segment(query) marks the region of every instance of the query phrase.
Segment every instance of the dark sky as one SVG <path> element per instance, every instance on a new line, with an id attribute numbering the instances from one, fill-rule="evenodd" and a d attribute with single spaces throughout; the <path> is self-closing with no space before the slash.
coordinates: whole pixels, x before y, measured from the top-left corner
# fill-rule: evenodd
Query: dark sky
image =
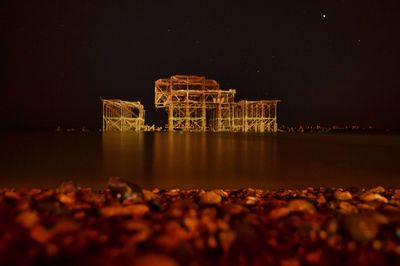
<path id="1" fill-rule="evenodd" d="M 1 57 L 2 69 L 0 79 L 2 99 L 0 107 L 1 128 L 54 128 L 59 124 L 64 127 L 101 127 L 100 97 L 139 100 L 145 105 L 148 123 L 160 124 L 166 115 L 164 110 L 154 110 L 154 80 L 176 74 L 198 74 L 217 80 L 223 88 L 237 88 L 237 99 L 281 99 L 279 118 L 281 124 L 356 124 L 398 128 L 400 120 L 400 52 L 400 1 L 353 0 L 333 1 L 286 0 L 274 1 L 259 0 L 225 1 L 149 1 L 21 1 L 7 0 L 0 3 Z"/>

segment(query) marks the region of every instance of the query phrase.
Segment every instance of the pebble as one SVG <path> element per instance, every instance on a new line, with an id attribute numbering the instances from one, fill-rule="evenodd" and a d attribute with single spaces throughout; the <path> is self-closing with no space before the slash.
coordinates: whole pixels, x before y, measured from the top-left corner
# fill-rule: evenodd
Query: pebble
<path id="1" fill-rule="evenodd" d="M 350 192 L 349 191 L 345 191 L 343 192 L 339 190 L 336 190 L 334 193 L 334 195 L 335 199 L 343 201 L 348 200 L 352 200 L 352 196 Z"/>
<path id="2" fill-rule="evenodd" d="M 68 233 L 75 232 L 81 229 L 81 228 L 80 224 L 72 220 L 62 220 L 57 223 L 51 228 L 51 231 L 54 235 L 62 233 Z"/>
<path id="3" fill-rule="evenodd" d="M 6 191 L 4 195 L 5 200 L 6 199 L 18 200 L 22 197 L 19 194 L 13 191 Z"/>
<path id="4" fill-rule="evenodd" d="M 66 205 L 71 205 L 75 203 L 75 198 L 72 196 L 65 194 L 59 194 L 58 196 L 58 200 L 62 203 Z"/>
<path id="5" fill-rule="evenodd" d="M 100 210 L 101 214 L 106 217 L 121 216 L 128 216 L 132 215 L 136 217 L 140 217 L 149 212 L 149 208 L 147 205 L 139 204 L 133 204 L 135 205 L 123 206 L 118 206 L 105 207 L 101 209 Z"/>
<path id="6" fill-rule="evenodd" d="M 94 192 L 90 189 L 84 188 L 86 189 L 81 189 L 78 191 L 77 196 L 79 199 L 80 200 L 86 203 L 94 204 L 94 205 L 98 206 L 102 205 L 105 201 L 105 198 L 97 193 Z"/>
<path id="7" fill-rule="evenodd" d="M 172 189 L 164 193 L 166 195 L 174 197 L 172 196 L 178 196 L 180 194 L 180 190 L 178 189 Z"/>
<path id="8" fill-rule="evenodd" d="M 108 182 L 108 186 L 110 190 L 112 195 L 116 198 L 122 201 L 127 200 L 135 203 L 142 202 L 144 201 L 144 197 L 142 189 L 139 186 L 119 177 L 110 177 Z"/>
<path id="9" fill-rule="evenodd" d="M 210 192 L 206 192 L 201 196 L 200 201 L 200 205 L 216 205 L 220 203 L 221 203 L 222 197 L 216 193 L 212 191 L 208 191 Z"/>
<path id="10" fill-rule="evenodd" d="M 91 262 L 103 260 L 104 264 L 117 264 L 123 261 L 137 265 L 221 265 L 241 264 L 264 265 L 315 265 L 338 261 L 339 256 L 346 262 L 359 266 L 367 260 L 374 262 L 381 260 L 383 265 L 390 257 L 397 266 L 396 253 L 400 254 L 398 243 L 400 236 L 400 201 L 400 191 L 379 187 L 354 193 L 347 189 L 300 189 L 271 191 L 250 189 L 232 190 L 215 189 L 207 192 L 199 189 L 183 190 L 144 190 L 119 178 L 111 182 L 110 190 L 95 192 L 87 188 L 82 189 L 68 182 L 57 189 L 46 189 L 37 191 L 0 189 L 0 243 L 0 251 L 9 250 L 19 254 L 12 246 L 17 241 L 29 243 L 20 247 L 33 265 L 38 259 L 48 262 L 73 254 L 82 254 L 94 247 L 101 248 L 103 254 L 84 258 Z M 140 195 L 144 195 L 142 201 L 130 200 L 130 195 Z M 3 257 L 16 258 L 13 254 L 3 252 L 0 261 Z M 8 191 L 8 200 L 4 199 Z"/>
<path id="11" fill-rule="evenodd" d="M 223 198 L 227 198 L 229 195 L 229 193 L 221 189 L 216 189 L 211 191 L 219 195 Z"/>
<path id="12" fill-rule="evenodd" d="M 53 236 L 53 234 L 48 230 L 43 227 L 44 226 L 37 225 L 31 229 L 30 234 L 31 238 L 40 243 L 40 244 L 44 244 L 48 242 Z"/>
<path id="13" fill-rule="evenodd" d="M 221 245 L 222 249 L 225 253 L 227 253 L 232 245 L 235 241 L 236 237 L 236 233 L 232 231 L 221 231 L 218 236 L 219 236 L 219 241 Z"/>
<path id="14" fill-rule="evenodd" d="M 40 220 L 37 212 L 35 211 L 27 211 L 20 213 L 16 218 L 16 222 L 22 226 L 26 228 L 31 228 L 38 224 Z"/>
<path id="15" fill-rule="evenodd" d="M 326 227 L 326 232 L 332 235 L 337 233 L 338 227 L 338 221 L 335 219 L 331 219 L 333 220 L 330 220 Z"/>
<path id="16" fill-rule="evenodd" d="M 305 256 L 305 261 L 310 264 L 320 264 L 321 262 L 322 251 L 321 250 L 317 250 L 309 253 Z"/>
<path id="17" fill-rule="evenodd" d="M 400 213 L 400 208 L 392 205 L 386 205 L 383 207 L 383 211 L 387 212 L 396 213 Z"/>
<path id="18" fill-rule="evenodd" d="M 274 209 L 270 212 L 269 216 L 271 219 L 276 220 L 278 219 L 286 216 L 289 215 L 290 211 L 290 209 L 286 207 L 279 207 Z"/>
<path id="19" fill-rule="evenodd" d="M 348 202 L 345 201 L 341 201 L 339 204 L 340 212 L 347 215 L 354 213 L 357 213 L 358 211 L 358 209 L 353 205 Z"/>
<path id="20" fill-rule="evenodd" d="M 345 228 L 352 238 L 362 243 L 367 243 L 373 240 L 377 235 L 379 231 L 380 226 L 377 220 L 373 216 L 357 214 L 355 215 L 350 215 L 346 218 L 345 223 Z"/>
<path id="21" fill-rule="evenodd" d="M 217 243 L 217 242 L 214 236 L 212 235 L 210 236 L 209 236 L 207 241 L 208 247 L 212 249 L 216 249 L 218 244 Z"/>
<path id="22" fill-rule="evenodd" d="M 183 220 L 184 225 L 188 228 L 190 232 L 194 232 L 197 228 L 199 223 L 199 220 L 197 218 L 187 217 Z"/>
<path id="23" fill-rule="evenodd" d="M 375 193 L 368 193 L 361 196 L 360 199 L 365 202 L 370 202 L 375 201 L 383 203 L 388 203 L 388 200 L 384 197 L 379 194 Z"/>
<path id="24" fill-rule="evenodd" d="M 319 233 L 320 240 L 321 239 L 323 240 L 327 239 L 328 235 L 326 232 L 327 231 L 321 230 Z"/>
<path id="25" fill-rule="evenodd" d="M 153 192 L 145 189 L 141 190 L 143 191 L 144 199 L 145 201 L 149 201 L 157 199 L 157 194 L 156 194 Z"/>
<path id="26" fill-rule="evenodd" d="M 57 255 L 59 251 L 59 247 L 51 243 L 49 243 L 45 245 L 45 250 L 47 255 L 51 257 L 53 257 Z"/>
<path id="27" fill-rule="evenodd" d="M 365 203 L 359 203 L 358 205 L 357 203 L 357 208 L 360 210 L 371 210 L 371 211 L 375 210 L 375 207 Z"/>
<path id="28" fill-rule="evenodd" d="M 373 249 L 377 251 L 381 250 L 383 246 L 383 244 L 380 240 L 376 239 L 374 241 L 373 239 L 372 245 Z"/>
<path id="29" fill-rule="evenodd" d="M 321 194 L 319 196 L 318 194 L 317 201 L 316 199 L 318 205 L 320 206 L 326 204 L 326 200 L 324 196 Z"/>
<path id="30" fill-rule="evenodd" d="M 255 205 L 257 201 L 257 198 L 252 196 L 248 196 L 247 198 L 246 196 L 245 203 L 247 205 Z"/>
<path id="31" fill-rule="evenodd" d="M 292 212 L 305 212 L 314 213 L 315 211 L 315 207 L 308 201 L 306 200 L 296 199 L 290 201 L 287 207 Z"/>
<path id="32" fill-rule="evenodd" d="M 385 192 L 385 188 L 381 187 L 383 186 L 380 186 L 367 190 L 367 193 L 383 193 Z"/>
<path id="33" fill-rule="evenodd" d="M 231 204 L 225 207 L 225 208 L 227 212 L 228 213 L 232 215 L 239 215 L 245 213 L 249 211 L 249 209 L 242 205 L 238 204 Z"/>

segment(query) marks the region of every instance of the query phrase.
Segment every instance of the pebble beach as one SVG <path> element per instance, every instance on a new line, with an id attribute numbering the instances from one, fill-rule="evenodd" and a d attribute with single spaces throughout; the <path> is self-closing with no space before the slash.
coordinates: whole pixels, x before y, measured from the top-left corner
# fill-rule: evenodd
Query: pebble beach
<path id="1" fill-rule="evenodd" d="M 365 188 L 330 188 L 326 187 L 278 190 L 244 189 L 216 189 L 212 190 L 192 189 L 145 189 L 120 178 L 110 178 L 103 191 L 80 187 L 72 182 L 66 182 L 53 189 L 20 189 L 0 188 L 0 265 L 82 265 L 86 264 L 109 265 L 113 264 L 134 265 L 283 265 L 400 265 L 400 189 L 383 187 Z"/>

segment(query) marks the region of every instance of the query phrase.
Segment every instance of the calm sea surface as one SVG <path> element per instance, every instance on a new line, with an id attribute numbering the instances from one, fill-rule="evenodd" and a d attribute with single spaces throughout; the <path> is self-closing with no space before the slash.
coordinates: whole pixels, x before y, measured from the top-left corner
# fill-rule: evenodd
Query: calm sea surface
<path id="1" fill-rule="evenodd" d="M 2 133 L 0 135 L 0 187 L 54 187 L 66 180 L 72 180 L 83 186 L 92 186 L 96 188 L 106 188 L 108 176 L 119 176 L 127 178 L 144 187 L 177 188 L 241 188 L 245 187 L 266 188 L 295 188 L 309 186 L 350 186 L 367 187 L 375 185 L 400 186 L 400 135 L 314 134 L 279 134 L 275 135 L 226 133 L 169 133 L 165 132 L 153 133 L 66 133 L 46 132 Z"/>

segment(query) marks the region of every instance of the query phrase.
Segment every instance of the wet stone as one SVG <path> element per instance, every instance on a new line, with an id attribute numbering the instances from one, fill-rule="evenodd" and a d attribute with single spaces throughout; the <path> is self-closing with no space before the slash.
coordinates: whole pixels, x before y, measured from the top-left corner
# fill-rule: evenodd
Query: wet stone
<path id="1" fill-rule="evenodd" d="M 106 217 L 123 216 L 131 216 L 131 215 L 140 217 L 147 213 L 150 209 L 147 205 L 139 204 L 133 204 L 135 205 L 123 206 L 115 206 L 105 207 L 100 210 L 101 214 Z"/>
<path id="2" fill-rule="evenodd" d="M 350 192 L 348 191 L 344 191 L 336 190 L 334 193 L 334 197 L 338 200 L 344 201 L 349 200 L 353 199 L 352 198 L 352 196 Z"/>
<path id="3" fill-rule="evenodd" d="M 21 196 L 17 193 L 13 191 L 7 191 L 4 193 L 3 200 L 4 202 L 9 203 L 14 203 L 20 199 L 21 199 Z"/>
<path id="4" fill-rule="evenodd" d="M 326 200 L 324 196 L 322 195 L 318 195 L 316 201 L 319 206 L 322 205 L 326 204 Z"/>
<path id="5" fill-rule="evenodd" d="M 67 183 L 56 189 L 31 190 L 27 189 L 0 189 L 0 265 L 54 265 L 67 259 L 70 265 L 84 264 L 115 265 L 289 265 L 364 265 L 370 262 L 375 265 L 400 265 L 400 190 L 387 188 L 361 189 L 356 193 L 338 188 L 275 190 L 245 189 L 232 190 L 226 189 L 205 190 L 199 189 L 163 189 L 143 190 L 120 178 L 113 178 L 109 184 L 109 189 L 94 191 L 89 188 L 80 188 Z M 8 201 L 3 200 L 8 192 Z M 131 196 L 136 193 L 136 199 Z"/>
<path id="6" fill-rule="evenodd" d="M 339 209 L 341 213 L 348 215 L 348 214 L 357 213 L 358 211 L 358 209 L 353 205 L 348 202 L 342 201 L 339 204 Z"/>
<path id="7" fill-rule="evenodd" d="M 321 263 L 322 250 L 317 250 L 315 251 L 310 252 L 305 256 L 305 260 L 307 263 L 317 265 Z"/>
<path id="8" fill-rule="evenodd" d="M 367 193 L 380 193 L 378 194 L 383 193 L 386 191 L 385 188 L 384 188 L 381 186 L 377 186 L 377 187 L 369 189 L 368 191 L 367 189 Z"/>
<path id="9" fill-rule="evenodd" d="M 315 212 L 315 208 L 313 204 L 306 200 L 296 199 L 290 201 L 287 207 L 292 212 L 307 212 L 311 213 Z"/>
<path id="10" fill-rule="evenodd" d="M 375 201 L 383 203 L 388 203 L 388 200 L 386 198 L 379 194 L 375 193 L 366 193 L 360 197 L 361 200 L 365 202 L 370 202 Z"/>
<path id="11" fill-rule="evenodd" d="M 379 233 L 380 225 L 376 219 L 372 216 L 368 215 L 364 215 L 358 214 L 360 215 L 351 215 L 346 218 L 345 223 L 345 228 L 352 238 L 362 243 L 367 243 L 373 240 L 377 235 Z"/>
<path id="12" fill-rule="evenodd" d="M 58 196 L 58 200 L 62 203 L 66 205 L 71 205 L 75 203 L 75 198 L 72 196 L 64 194 L 59 194 Z"/>
<path id="13" fill-rule="evenodd" d="M 201 205 L 215 205 L 221 203 L 222 197 L 216 193 L 212 191 L 208 192 L 205 192 L 201 197 L 199 203 Z"/>
<path id="14" fill-rule="evenodd" d="M 35 225 L 39 223 L 40 219 L 37 212 L 35 211 L 27 211 L 20 213 L 16 218 L 16 222 L 22 226 L 26 228 L 31 228 L 35 226 Z"/>
<path id="15" fill-rule="evenodd" d="M 269 216 L 270 216 L 271 219 L 275 220 L 286 216 L 290 214 L 290 209 L 286 207 L 279 207 L 281 208 L 276 208 L 271 211 Z"/>
<path id="16" fill-rule="evenodd" d="M 108 186 L 111 192 L 112 196 L 122 201 L 127 200 L 133 202 L 143 202 L 144 200 L 144 195 L 142 190 L 139 186 L 119 177 L 110 177 L 110 178 L 108 182 Z"/>
<path id="17" fill-rule="evenodd" d="M 232 245 L 235 241 L 236 237 L 236 233 L 232 231 L 221 231 L 219 234 L 219 240 L 221 244 L 222 250 L 226 253 L 227 253 Z"/>
<path id="18" fill-rule="evenodd" d="M 245 200 L 245 204 L 248 205 L 255 205 L 257 201 L 257 198 L 253 196 L 247 196 Z"/>
<path id="19" fill-rule="evenodd" d="M 229 193 L 221 189 L 216 189 L 211 191 L 219 195 L 223 198 L 227 198 L 229 195 Z"/>
<path id="20" fill-rule="evenodd" d="M 223 207 L 227 210 L 225 211 L 231 215 L 239 215 L 245 213 L 249 211 L 249 209 L 242 205 L 238 204 L 230 204 L 226 206 Z"/>
<path id="21" fill-rule="evenodd" d="M 38 242 L 38 243 L 43 244 L 47 243 L 53 236 L 53 234 L 48 230 L 42 226 L 38 225 L 38 226 L 33 227 L 30 232 L 30 234 L 31 238 Z"/>

